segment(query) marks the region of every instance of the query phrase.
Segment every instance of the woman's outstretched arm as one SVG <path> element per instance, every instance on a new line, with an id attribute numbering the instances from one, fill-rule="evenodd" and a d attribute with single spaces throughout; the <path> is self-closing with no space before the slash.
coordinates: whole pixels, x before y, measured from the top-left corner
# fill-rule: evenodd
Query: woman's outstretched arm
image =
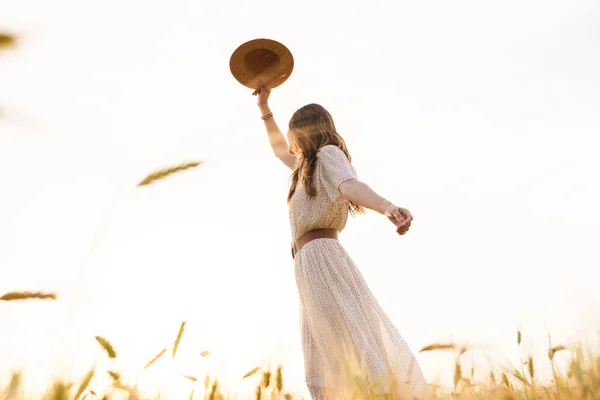
<path id="1" fill-rule="evenodd" d="M 264 121 L 270 144 L 276 157 L 284 163 L 288 167 L 293 170 L 295 167 L 295 157 L 289 153 L 289 146 L 283 134 L 279 128 L 272 114 L 269 118 L 264 119 Z M 261 86 L 261 89 L 256 90 L 252 95 L 258 95 L 258 105 L 261 112 L 261 116 L 266 116 L 272 113 L 268 104 L 268 100 L 271 90 Z"/>
<path id="2" fill-rule="evenodd" d="M 397 234 L 404 235 L 409 229 L 413 219 L 412 215 L 408 210 L 395 205 L 378 194 L 366 184 L 356 179 L 351 179 L 345 181 L 340 184 L 339 189 L 340 193 L 347 199 L 366 208 L 373 210 L 388 217 L 388 218 L 396 227 Z"/>

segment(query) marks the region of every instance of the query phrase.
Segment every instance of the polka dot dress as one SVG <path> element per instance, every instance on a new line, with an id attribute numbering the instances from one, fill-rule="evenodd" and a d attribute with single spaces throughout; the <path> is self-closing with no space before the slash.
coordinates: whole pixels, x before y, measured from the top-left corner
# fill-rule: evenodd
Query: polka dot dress
<path id="1" fill-rule="evenodd" d="M 295 274 L 300 300 L 301 333 L 304 356 L 306 383 L 314 400 L 351 398 L 356 386 L 355 375 L 362 376 L 364 387 L 371 386 L 372 390 L 382 393 L 396 392 L 407 398 L 425 398 L 431 394 L 421 370 L 408 346 L 376 300 L 353 261 L 338 241 L 333 239 L 316 239 L 301 248 L 295 257 Z M 348 219 L 349 203 L 339 192 L 339 185 L 346 180 L 357 178 L 356 172 L 341 149 L 333 145 L 327 145 L 319 151 L 315 174 L 316 196 L 310 199 L 299 184 L 290 202 L 290 221 L 294 241 L 308 231 L 320 228 L 334 228 L 342 232 Z"/>

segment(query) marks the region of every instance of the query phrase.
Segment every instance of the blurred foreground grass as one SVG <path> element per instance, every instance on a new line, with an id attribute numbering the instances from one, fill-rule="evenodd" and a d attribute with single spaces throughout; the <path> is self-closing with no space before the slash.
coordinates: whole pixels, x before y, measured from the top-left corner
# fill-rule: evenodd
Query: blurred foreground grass
<path id="1" fill-rule="evenodd" d="M 548 345 L 547 359 L 538 360 L 529 355 L 522 359 L 518 367 L 498 367 L 493 369 L 486 380 L 477 382 L 474 378 L 475 366 L 471 364 L 465 369 L 464 356 L 473 348 L 452 343 L 436 343 L 423 347 L 420 352 L 444 351 L 454 353 L 452 369 L 453 387 L 431 384 L 435 399 L 488 399 L 495 400 L 528 399 L 585 400 L 600 399 L 600 352 L 587 351 L 583 346 Z M 120 399 L 134 400 L 173 398 L 161 393 L 147 395 L 135 382 L 116 370 L 101 370 L 94 366 L 79 380 L 56 380 L 50 384 L 42 398 L 43 400 Z M 192 383 L 194 389 L 184 398 L 211 400 L 236 398 L 251 398 L 259 400 L 298 399 L 293 394 L 287 391 L 284 385 L 284 374 L 281 366 L 274 369 L 256 366 L 239 379 L 255 379 L 254 394 L 249 397 L 229 396 L 225 394 L 227 389 L 222 387 L 218 378 L 210 374 L 201 377 L 183 375 L 181 379 Z M 355 399 L 397 399 L 397 397 L 371 393 L 372 385 L 357 372 L 351 371 L 350 381 L 342 391 L 332 394 L 327 398 L 336 400 Z M 10 376 L 0 377 L 0 383 L 6 382 L 0 389 L 0 400 L 37 399 L 28 395 L 23 383 L 23 372 L 15 372 Z M 137 187 L 146 186 L 171 175 L 199 166 L 201 162 L 190 162 L 155 171 L 137 183 Z M 40 292 L 11 292 L 0 296 L 0 301 L 6 302 L 23 301 L 56 300 L 56 294 Z M 107 358 L 113 360 L 117 358 L 118 353 L 109 340 L 97 335 L 96 341 Z M 187 322 L 182 322 L 170 350 L 171 359 L 175 359 Z M 163 348 L 143 366 L 144 370 L 150 368 L 169 353 L 169 348 Z M 537 368 L 544 363 L 549 363 L 552 373 L 551 380 L 542 380 L 537 373 Z M 568 361 L 565 368 L 559 368 L 554 361 L 557 353 L 565 353 Z M 13 46 L 12 38 L 0 36 L 0 45 Z M 516 340 L 521 353 L 522 334 L 519 329 Z M 211 356 L 207 350 L 199 355 L 205 357 Z M 108 378 L 108 383 L 100 383 Z"/>
<path id="2" fill-rule="evenodd" d="M 17 36 L 11 33 L 5 32 L 0 32 L 0 50 L 6 49 L 13 48 L 16 46 L 17 42 Z"/>
<path id="3" fill-rule="evenodd" d="M 580 346 L 567 347 L 561 345 L 548 348 L 547 359 L 537 360 L 530 356 L 526 357 L 519 367 L 502 367 L 494 369 L 486 380 L 478 382 L 473 379 L 474 366 L 470 364 L 466 374 L 463 359 L 465 354 L 470 350 L 468 346 L 461 346 L 451 343 L 436 343 L 423 347 L 420 352 L 439 351 L 450 351 L 454 353 L 453 375 L 455 380 L 452 388 L 431 383 L 435 399 L 490 399 L 494 400 L 527 399 L 558 399 L 562 400 L 589 399 L 600 399 L 600 355 L 585 350 Z M 51 383 L 41 400 L 118 399 L 137 400 L 142 399 L 162 399 L 173 398 L 161 393 L 149 395 L 117 370 L 100 370 L 93 366 L 81 379 L 71 381 L 57 380 Z M 282 366 L 273 369 L 257 366 L 248 371 L 240 380 L 253 379 L 256 385 L 253 394 L 243 397 L 224 394 L 227 388 L 222 388 L 217 377 L 208 374 L 202 377 L 181 375 L 181 379 L 192 383 L 193 387 L 185 399 L 220 400 L 246 398 L 261 400 L 292 399 L 300 398 L 286 391 Z M 356 375 L 342 392 L 332 393 L 329 399 L 400 399 L 400 397 L 371 393 L 371 386 L 362 376 Z M 23 375 L 19 372 L 4 380 L 9 383 L 0 388 L 0 400 L 34 399 L 24 394 L 27 388 L 23 387 Z M 162 358 L 170 356 L 174 360 L 185 330 L 185 320 L 180 326 L 175 339 L 171 347 L 162 349 L 144 365 L 143 370 L 150 368 Z M 100 349 L 108 359 L 116 359 L 119 355 L 108 339 L 97 336 L 96 340 Z M 550 363 L 554 377 L 547 382 L 542 382 L 536 374 L 536 366 L 543 362 Z M 555 365 L 555 355 L 560 352 L 567 354 L 569 362 L 561 373 Z M 96 377 L 109 377 L 108 384 L 95 382 Z M 521 347 L 522 335 L 517 331 L 517 345 Z M 205 357 L 211 355 L 207 350 L 199 355 Z"/>

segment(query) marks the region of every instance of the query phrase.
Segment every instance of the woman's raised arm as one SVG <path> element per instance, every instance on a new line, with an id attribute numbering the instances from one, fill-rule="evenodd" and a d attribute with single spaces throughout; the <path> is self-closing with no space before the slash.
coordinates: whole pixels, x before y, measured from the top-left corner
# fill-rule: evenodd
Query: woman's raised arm
<path id="1" fill-rule="evenodd" d="M 253 93 L 253 95 L 258 95 L 258 105 L 262 115 L 268 136 L 270 144 L 276 157 L 284 163 L 289 168 L 293 170 L 295 166 L 296 157 L 289 153 L 289 146 L 283 134 L 279 128 L 275 120 L 268 104 L 268 100 L 270 93 L 270 89 L 262 87 Z"/>

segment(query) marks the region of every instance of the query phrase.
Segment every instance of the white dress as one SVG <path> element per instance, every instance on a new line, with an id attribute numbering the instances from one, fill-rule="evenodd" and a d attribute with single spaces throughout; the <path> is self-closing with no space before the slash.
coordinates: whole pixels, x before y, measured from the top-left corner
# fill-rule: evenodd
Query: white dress
<path id="1" fill-rule="evenodd" d="M 358 269 L 341 244 L 336 239 L 316 239 L 303 246 L 295 256 L 295 273 L 300 302 L 301 332 L 305 366 L 305 378 L 313 399 L 346 399 L 356 394 L 356 375 L 363 378 L 363 387 L 371 386 L 373 393 L 388 393 L 392 391 L 413 398 L 424 398 L 430 395 L 430 390 L 412 352 L 371 292 Z M 349 202 L 338 192 L 339 185 L 344 181 L 357 178 L 355 170 L 341 149 L 333 145 L 327 145 L 319 150 L 315 174 L 316 196 L 310 199 L 299 183 L 290 203 L 290 218 L 293 242 L 308 231 L 320 228 L 334 228 L 341 232 L 345 227 L 349 211 Z"/>

